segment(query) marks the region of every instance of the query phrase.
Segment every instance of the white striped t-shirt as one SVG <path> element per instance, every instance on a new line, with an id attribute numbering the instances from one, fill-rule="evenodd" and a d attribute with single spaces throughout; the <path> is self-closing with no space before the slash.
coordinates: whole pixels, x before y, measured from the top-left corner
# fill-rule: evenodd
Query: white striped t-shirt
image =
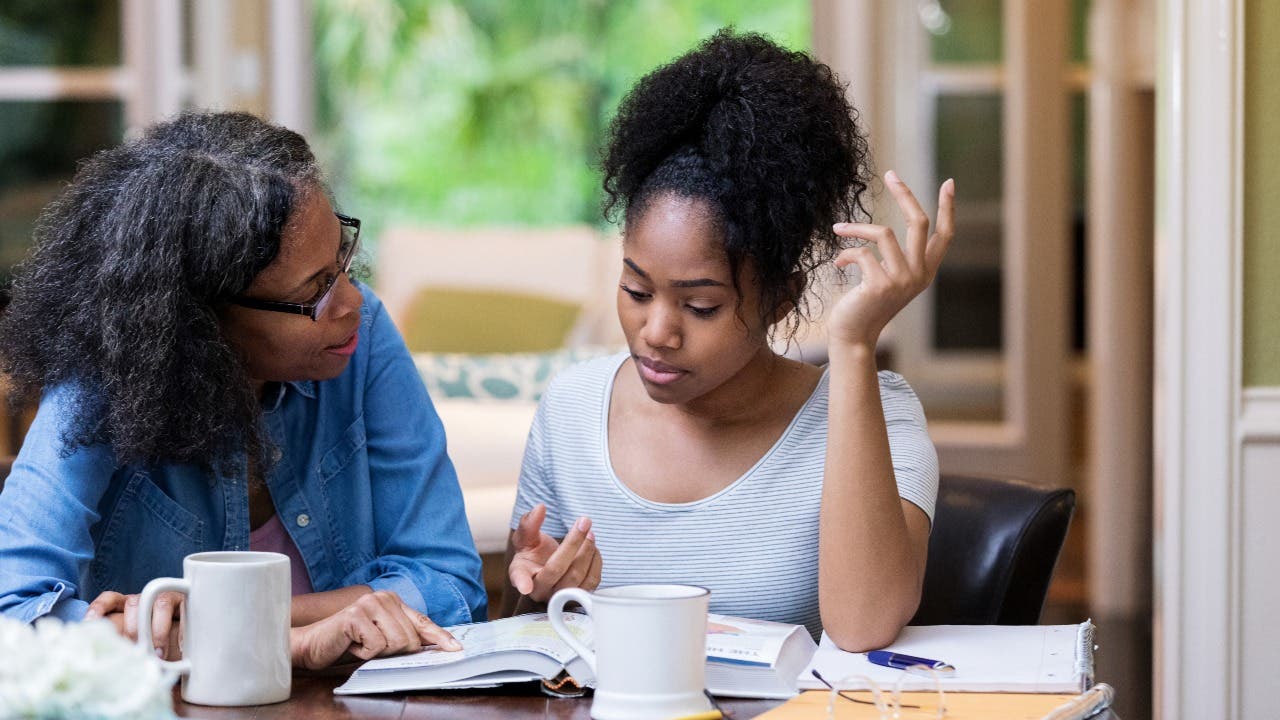
<path id="1" fill-rule="evenodd" d="M 511 524 L 540 501 L 549 508 L 542 530 L 555 537 L 563 537 L 577 517 L 589 516 L 603 560 L 602 587 L 636 583 L 685 583 L 710 588 L 712 612 L 805 625 L 816 638 L 821 629 L 818 596 L 818 528 L 828 423 L 828 374 L 825 370 L 815 390 L 771 449 L 739 479 L 709 497 L 690 503 L 656 503 L 634 494 L 614 474 L 608 455 L 607 422 L 614 378 L 627 352 L 569 367 L 554 380 L 541 400 L 527 442 Z M 882 370 L 879 382 L 899 496 L 922 508 L 932 520 L 938 480 L 938 463 L 919 401 L 901 376 Z"/>

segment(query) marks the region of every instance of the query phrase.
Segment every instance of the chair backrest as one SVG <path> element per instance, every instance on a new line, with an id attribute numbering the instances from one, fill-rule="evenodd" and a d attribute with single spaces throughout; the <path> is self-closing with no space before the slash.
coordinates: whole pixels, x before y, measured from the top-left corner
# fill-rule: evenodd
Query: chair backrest
<path id="1" fill-rule="evenodd" d="M 1044 488 L 1028 483 L 1001 479 L 942 476 L 934 518 L 921 603 L 911 625 L 956 624 L 1037 624 L 1055 565 L 1066 534 L 1075 503 L 1074 490 Z"/>

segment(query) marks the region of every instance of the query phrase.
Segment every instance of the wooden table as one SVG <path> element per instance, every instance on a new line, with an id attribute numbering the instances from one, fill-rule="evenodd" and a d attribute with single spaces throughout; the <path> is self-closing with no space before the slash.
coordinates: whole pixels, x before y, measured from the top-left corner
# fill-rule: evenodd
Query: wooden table
<path id="1" fill-rule="evenodd" d="M 178 716 L 188 718 L 215 718 L 226 720 L 281 718 L 312 718 L 323 720 L 340 718 L 403 719 L 429 718 L 433 720 L 470 719 L 494 717 L 517 720 L 543 718 L 589 720 L 590 698 L 558 699 L 545 696 L 531 683 L 492 689 L 465 691 L 437 691 L 419 694 L 402 693 L 385 695 L 337 696 L 332 693 L 333 688 L 345 681 L 355 666 L 313 674 L 294 673 L 291 699 L 280 704 L 234 708 L 220 708 L 191 705 L 181 702 L 178 685 L 174 690 L 174 706 Z M 734 720 L 752 718 L 781 703 L 777 700 L 717 699 Z"/>
<path id="2" fill-rule="evenodd" d="M 174 694 L 175 710 L 180 717 L 231 720 L 282 718 L 414 720 L 419 719 L 443 720 L 487 718 L 589 720 L 590 698 L 557 699 L 544 696 L 533 683 L 506 686 L 501 688 L 469 691 L 436 691 L 431 693 L 354 696 L 336 696 L 332 689 L 346 680 L 354 666 L 321 673 L 295 674 L 291 699 L 280 704 L 235 708 L 216 708 L 184 704 L 175 685 Z M 777 700 L 754 700 L 719 698 L 718 702 L 733 720 L 745 720 L 759 715 L 782 703 Z M 1091 720 L 1120 720 L 1112 711 L 1105 711 Z"/>

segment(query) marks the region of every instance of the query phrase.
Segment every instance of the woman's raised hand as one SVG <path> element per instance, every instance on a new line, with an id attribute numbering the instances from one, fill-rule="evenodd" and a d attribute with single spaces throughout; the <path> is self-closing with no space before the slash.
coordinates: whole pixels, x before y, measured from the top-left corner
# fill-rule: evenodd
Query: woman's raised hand
<path id="1" fill-rule="evenodd" d="M 363 661 L 376 657 L 416 652 L 433 643 L 445 651 L 461 650 L 462 646 L 455 638 L 424 615 L 409 607 L 394 592 L 377 591 L 362 596 L 346 608 L 324 619 L 308 625 L 292 629 L 290 639 L 292 660 L 295 667 L 318 669 L 334 664 L 348 654 Z"/>
<path id="2" fill-rule="evenodd" d="M 540 603 L 546 603 L 557 590 L 574 587 L 592 590 L 599 586 L 602 570 L 602 558 L 595 544 L 590 518 L 579 518 L 561 542 L 540 530 L 546 515 L 546 506 L 540 503 L 523 516 L 512 535 L 513 556 L 509 566 L 509 577 L 513 587 L 520 593 Z"/>
<path id="3" fill-rule="evenodd" d="M 885 174 L 886 185 L 894 197 L 905 218 L 907 234 L 905 250 L 899 243 L 893 231 L 885 226 L 862 223 L 838 223 L 832 227 L 839 236 L 860 239 L 876 245 L 882 259 L 877 259 L 869 246 L 845 249 L 835 258 L 835 265 L 840 268 L 856 263 L 862 274 L 862 282 L 844 295 L 833 307 L 828 326 L 830 340 L 873 349 L 880 333 L 889 321 L 931 283 L 952 239 L 954 230 L 954 181 L 949 179 L 939 189 L 937 224 L 931 235 L 929 219 L 907 185 L 891 170 Z"/>

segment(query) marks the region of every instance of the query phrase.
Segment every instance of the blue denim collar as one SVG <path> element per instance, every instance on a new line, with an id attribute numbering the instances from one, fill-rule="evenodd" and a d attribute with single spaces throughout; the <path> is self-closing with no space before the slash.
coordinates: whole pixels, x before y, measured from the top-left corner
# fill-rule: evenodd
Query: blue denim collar
<path id="1" fill-rule="evenodd" d="M 292 387 L 297 392 L 310 399 L 316 398 L 315 381 L 311 380 L 299 380 L 274 383 L 274 391 L 268 391 L 268 397 L 264 398 L 262 402 L 264 413 L 272 413 L 278 410 L 283 401 L 286 386 Z"/>

